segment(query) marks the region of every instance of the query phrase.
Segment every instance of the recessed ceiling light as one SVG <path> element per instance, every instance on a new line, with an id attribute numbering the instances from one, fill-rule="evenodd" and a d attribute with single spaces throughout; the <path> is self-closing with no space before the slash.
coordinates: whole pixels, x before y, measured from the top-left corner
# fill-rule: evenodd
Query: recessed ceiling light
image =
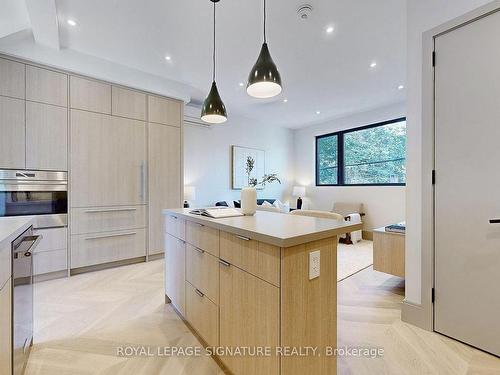
<path id="1" fill-rule="evenodd" d="M 404 85 L 399 85 L 398 88 L 398 90 L 403 90 L 404 89 Z"/>
<path id="2" fill-rule="evenodd" d="M 333 26 L 329 26 L 326 28 L 326 32 L 328 33 L 332 33 L 334 31 L 334 27 Z"/>
<path id="3" fill-rule="evenodd" d="M 165 56 L 165 60 L 170 61 L 171 61 L 171 56 L 167 56 L 169 55 Z"/>
<path id="4" fill-rule="evenodd" d="M 373 61 L 370 65 L 371 68 L 375 68 L 377 66 L 377 62 L 375 61 Z"/>
<path id="5" fill-rule="evenodd" d="M 282 101 L 285 103 L 289 102 L 288 101 L 288 99 L 286 98 Z"/>
<path id="6" fill-rule="evenodd" d="M 242 83 L 241 81 L 239 84 L 240 87 L 243 87 L 244 85 L 243 81 Z"/>
<path id="7" fill-rule="evenodd" d="M 70 26 L 76 26 L 77 24 L 77 22 L 76 21 L 72 19 L 68 19 L 67 22 Z"/>
<path id="8" fill-rule="evenodd" d="M 316 113 L 318 116 L 321 112 L 322 111 L 316 111 Z"/>

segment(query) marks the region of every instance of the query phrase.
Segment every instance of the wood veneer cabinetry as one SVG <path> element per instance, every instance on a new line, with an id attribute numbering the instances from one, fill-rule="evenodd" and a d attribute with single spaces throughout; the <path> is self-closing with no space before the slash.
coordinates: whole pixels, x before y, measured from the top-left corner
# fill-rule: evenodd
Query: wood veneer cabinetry
<path id="1" fill-rule="evenodd" d="M 26 150 L 25 125 L 25 101 L 23 100 L 0 96 L 0 124 L 1 132 L 0 143 L 0 168 L 24 169 L 26 163 L 25 154 Z"/>
<path id="2" fill-rule="evenodd" d="M 167 299 L 174 301 L 185 296 L 185 313 L 180 310 L 177 303 L 175 307 L 208 346 L 218 345 L 224 348 L 260 348 L 270 350 L 269 355 L 220 355 L 219 359 L 233 374 L 244 375 L 278 374 L 282 375 L 311 374 L 330 375 L 336 373 L 336 358 L 327 353 L 336 346 L 336 258 L 337 236 L 314 240 L 315 236 L 301 244 L 289 247 L 280 247 L 246 236 L 225 230 L 227 222 L 219 229 L 213 227 L 211 222 L 175 212 L 165 212 L 166 286 Z M 309 280 L 309 256 L 310 252 L 320 252 L 321 276 Z M 315 355 L 311 352 L 306 356 L 295 355 L 283 356 L 278 354 L 288 348 L 300 348 L 317 347 Z M 168 233 L 184 234 L 181 225 L 185 225 L 185 241 L 175 237 Z M 185 284 L 180 282 L 185 275 Z"/>

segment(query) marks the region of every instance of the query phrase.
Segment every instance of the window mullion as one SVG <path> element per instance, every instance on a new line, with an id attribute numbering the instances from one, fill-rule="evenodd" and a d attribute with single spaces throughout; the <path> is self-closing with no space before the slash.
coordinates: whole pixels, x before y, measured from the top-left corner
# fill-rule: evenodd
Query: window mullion
<path id="1" fill-rule="evenodd" d="M 338 158 L 337 162 L 338 168 L 338 185 L 344 185 L 344 179 L 345 175 L 344 170 L 344 133 L 340 132 L 337 138 L 338 144 L 337 149 L 338 147 Z"/>

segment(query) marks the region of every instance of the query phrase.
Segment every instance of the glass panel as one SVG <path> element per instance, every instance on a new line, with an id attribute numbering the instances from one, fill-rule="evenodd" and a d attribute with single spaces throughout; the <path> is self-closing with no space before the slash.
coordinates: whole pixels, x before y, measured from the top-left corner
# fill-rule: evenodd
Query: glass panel
<path id="1" fill-rule="evenodd" d="M 12 216 L 33 215 L 54 214 L 67 213 L 67 191 L 47 192 L 16 192 L 10 191 L 8 192 L 0 192 L 0 216 Z"/>
<path id="2" fill-rule="evenodd" d="M 397 123 L 346 133 L 344 137 L 345 184 L 404 184 L 406 180 L 406 121 L 397 122 Z"/>
<path id="3" fill-rule="evenodd" d="M 317 138 L 317 145 L 318 181 L 319 185 L 334 185 L 338 184 L 338 135 L 328 136 L 330 137 Z"/>

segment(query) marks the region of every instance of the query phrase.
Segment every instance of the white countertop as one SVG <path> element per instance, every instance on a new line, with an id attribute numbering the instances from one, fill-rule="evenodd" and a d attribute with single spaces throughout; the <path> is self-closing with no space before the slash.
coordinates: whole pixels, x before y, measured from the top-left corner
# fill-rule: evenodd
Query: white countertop
<path id="1" fill-rule="evenodd" d="M 10 243 L 14 240 L 33 224 L 35 218 L 31 217 L 0 217 L 0 250 L 7 246 L 8 246 L 10 250 Z"/>
<path id="2" fill-rule="evenodd" d="M 280 247 L 289 247 L 317 240 L 323 239 L 362 229 L 362 224 L 353 224 L 347 221 L 339 221 L 328 219 L 285 214 L 265 211 L 257 211 L 254 216 L 243 216 L 227 218 L 221 218 L 215 219 L 198 215 L 189 214 L 190 209 L 164 209 L 162 214 L 176 216 L 211 227 L 238 235 L 244 236 L 249 238 Z"/>

